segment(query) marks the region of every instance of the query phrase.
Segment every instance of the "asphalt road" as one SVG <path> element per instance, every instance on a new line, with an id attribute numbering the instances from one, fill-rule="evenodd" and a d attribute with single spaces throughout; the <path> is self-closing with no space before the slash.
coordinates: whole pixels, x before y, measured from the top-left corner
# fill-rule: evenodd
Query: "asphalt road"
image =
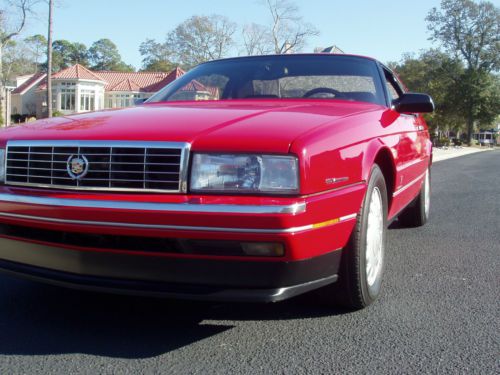
<path id="1" fill-rule="evenodd" d="M 197 303 L 112 296 L 66 290 L 0 276 L 0 374 L 35 373 L 135 373 L 201 374 L 318 373 L 500 373 L 500 276 L 500 151 L 492 151 L 440 162 L 433 168 L 431 221 L 420 229 L 400 229 L 394 224 L 388 235 L 389 245 L 383 295 L 373 306 L 358 312 L 333 311 L 314 305 L 310 298 L 301 298 L 277 304 L 231 304 Z"/>

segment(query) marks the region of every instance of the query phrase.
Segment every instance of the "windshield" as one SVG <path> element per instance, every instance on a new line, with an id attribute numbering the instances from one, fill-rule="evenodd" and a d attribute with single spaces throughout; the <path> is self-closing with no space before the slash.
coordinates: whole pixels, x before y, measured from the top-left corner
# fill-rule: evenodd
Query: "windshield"
<path id="1" fill-rule="evenodd" d="M 326 55 L 282 55 L 239 58 L 215 61 L 199 65 L 151 97 L 147 102 L 198 100 L 263 99 L 307 98 L 314 99 L 337 99 L 368 102 L 384 105 L 385 101 L 376 63 L 369 59 L 351 56 Z"/>

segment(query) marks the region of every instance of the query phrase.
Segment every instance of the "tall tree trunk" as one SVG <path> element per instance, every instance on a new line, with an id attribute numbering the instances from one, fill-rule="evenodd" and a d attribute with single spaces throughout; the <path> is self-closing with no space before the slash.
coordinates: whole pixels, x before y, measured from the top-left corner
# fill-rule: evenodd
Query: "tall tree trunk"
<path id="1" fill-rule="evenodd" d="M 53 104 L 52 99 L 52 84 L 51 80 L 52 70 L 52 37 L 53 29 L 52 31 L 53 23 L 52 25 L 53 11 L 53 0 L 49 0 L 49 11 L 48 30 L 47 53 L 47 108 L 48 114 L 47 112 L 47 117 L 52 117 L 53 110 L 52 105 Z"/>
<path id="2" fill-rule="evenodd" d="M 474 130 L 474 120 L 472 110 L 470 109 L 468 114 L 467 117 L 466 123 L 467 125 L 467 143 L 470 147 L 472 144 L 472 138 Z"/>
<path id="3" fill-rule="evenodd" d="M 6 126 L 7 121 L 2 121 L 4 116 L 3 108 L 3 104 L 4 100 L 3 98 L 5 93 L 4 92 L 5 89 L 4 86 L 3 67 L 2 62 L 3 54 L 2 56 L 3 48 L 3 44 L 0 44 L 0 126 Z"/>

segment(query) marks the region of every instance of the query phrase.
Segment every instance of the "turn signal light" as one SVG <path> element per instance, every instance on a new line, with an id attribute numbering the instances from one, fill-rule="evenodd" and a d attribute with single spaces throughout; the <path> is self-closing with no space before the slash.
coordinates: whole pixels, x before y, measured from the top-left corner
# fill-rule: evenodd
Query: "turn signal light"
<path id="1" fill-rule="evenodd" d="M 256 242 L 251 242 L 247 243 L 241 243 L 242 249 L 245 255 L 254 256 L 271 256 L 275 257 L 284 255 L 284 248 L 283 244 L 278 243 Z"/>

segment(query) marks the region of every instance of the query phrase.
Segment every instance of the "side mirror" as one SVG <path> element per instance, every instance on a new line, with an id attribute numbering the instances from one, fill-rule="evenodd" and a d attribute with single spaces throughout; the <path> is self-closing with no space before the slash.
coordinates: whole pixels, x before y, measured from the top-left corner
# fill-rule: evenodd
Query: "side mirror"
<path id="1" fill-rule="evenodd" d="M 399 98 L 393 101 L 392 105 L 394 110 L 399 113 L 428 113 L 433 112 L 435 108 L 434 103 L 432 99 L 429 95 L 425 94 L 415 93 L 405 93 Z"/>
<path id="2" fill-rule="evenodd" d="M 134 99 L 134 104 L 135 106 L 139 105 L 143 103 L 148 99 L 145 98 L 138 98 Z"/>

